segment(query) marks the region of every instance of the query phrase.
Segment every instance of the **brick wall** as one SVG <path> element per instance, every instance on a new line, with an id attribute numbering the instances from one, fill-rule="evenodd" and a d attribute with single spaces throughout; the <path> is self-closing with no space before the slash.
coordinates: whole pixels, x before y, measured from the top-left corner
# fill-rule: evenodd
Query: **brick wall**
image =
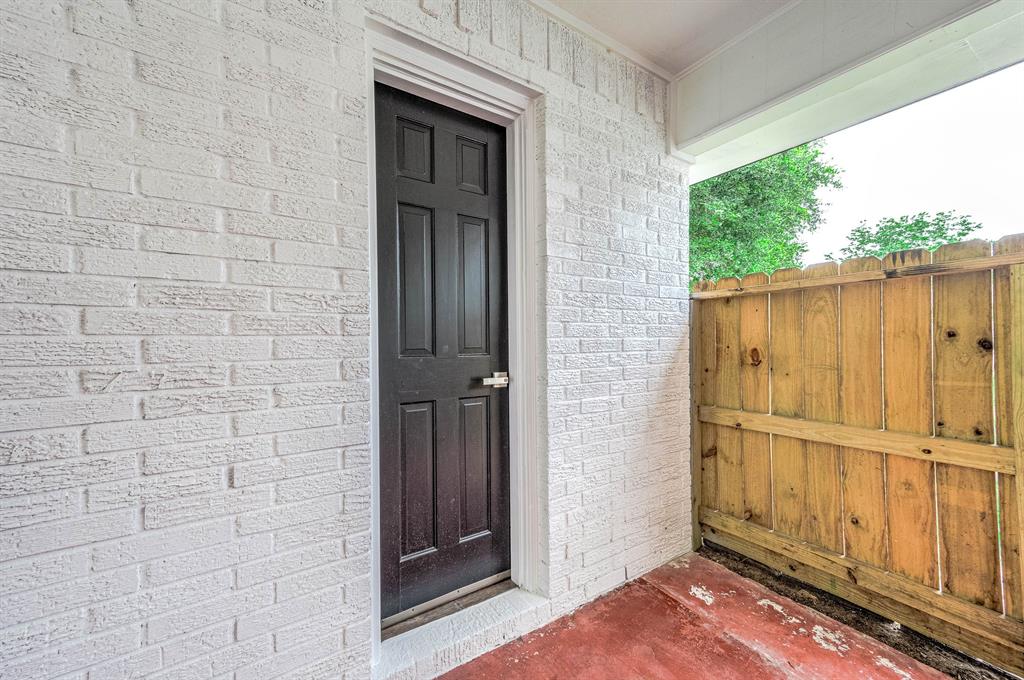
<path id="1" fill-rule="evenodd" d="M 368 7 L 340 0 L 0 0 L 0 466 L 0 679 L 367 677 L 371 652 L 370 592 L 369 313 L 364 15 L 372 14 L 542 89 L 538 156 L 544 169 L 546 216 L 540 241 L 545 297 L 544 434 L 550 614 L 563 613 L 684 550 L 689 546 L 685 168 L 664 155 L 665 82 L 515 0 L 371 0 Z"/>

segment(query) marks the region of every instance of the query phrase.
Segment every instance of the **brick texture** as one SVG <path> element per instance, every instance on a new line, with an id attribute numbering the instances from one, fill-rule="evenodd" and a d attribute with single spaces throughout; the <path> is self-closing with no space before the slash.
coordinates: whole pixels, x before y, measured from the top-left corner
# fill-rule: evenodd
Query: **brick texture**
<path id="1" fill-rule="evenodd" d="M 368 14 L 546 93 L 538 102 L 537 156 L 543 171 L 539 269 L 543 339 L 541 418 L 546 608 L 527 627 L 566 612 L 688 549 L 687 169 L 665 154 L 665 82 L 519 0 L 0 0 L 0 558 L 0 680 L 135 678 L 369 678 L 372 670 L 369 385 L 370 322 L 365 18 Z M 503 627 L 478 640 L 448 640 L 449 648 L 408 676 L 430 675 L 501 642 L 517 630 Z"/>

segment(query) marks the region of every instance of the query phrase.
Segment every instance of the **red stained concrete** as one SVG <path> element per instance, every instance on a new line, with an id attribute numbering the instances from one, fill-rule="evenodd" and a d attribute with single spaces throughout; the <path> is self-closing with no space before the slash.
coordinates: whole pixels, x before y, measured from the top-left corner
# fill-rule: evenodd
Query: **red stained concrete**
<path id="1" fill-rule="evenodd" d="M 781 596 L 702 557 L 691 555 L 659 568 L 563 618 L 449 672 L 444 679 L 612 680 L 731 679 L 753 680 L 782 678 L 911 680 L 949 678 L 883 644 L 821 614 Z"/>

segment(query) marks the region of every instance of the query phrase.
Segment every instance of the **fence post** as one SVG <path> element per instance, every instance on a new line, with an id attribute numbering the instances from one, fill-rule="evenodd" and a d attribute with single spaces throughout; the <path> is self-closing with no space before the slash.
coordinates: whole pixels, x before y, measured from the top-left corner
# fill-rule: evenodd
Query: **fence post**
<path id="1" fill-rule="evenodd" d="M 1010 313 L 1011 351 L 1012 408 L 1016 470 L 1015 476 L 1018 531 L 1024 533 L 1024 263 L 1010 266 Z M 1022 577 L 1017 585 L 1021 589 L 1020 600 L 1024 603 L 1024 536 L 1018 538 Z"/>
<path id="2" fill-rule="evenodd" d="M 698 416 L 698 406 L 700 402 L 701 366 L 701 359 L 699 351 L 701 331 L 700 314 L 701 302 L 691 299 L 689 303 L 690 412 L 690 461 L 691 483 L 691 523 L 692 531 L 691 542 L 693 550 L 699 549 L 703 544 L 700 519 L 701 499 L 702 458 L 701 427 Z"/>

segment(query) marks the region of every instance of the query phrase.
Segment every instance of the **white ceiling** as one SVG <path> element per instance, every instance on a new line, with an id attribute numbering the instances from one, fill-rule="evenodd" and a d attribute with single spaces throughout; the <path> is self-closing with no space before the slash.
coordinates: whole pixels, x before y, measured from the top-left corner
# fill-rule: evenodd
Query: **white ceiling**
<path id="1" fill-rule="evenodd" d="M 569 13 L 672 75 L 680 73 L 722 46 L 737 38 L 788 4 L 792 0 L 548 0 L 549 4 Z"/>

